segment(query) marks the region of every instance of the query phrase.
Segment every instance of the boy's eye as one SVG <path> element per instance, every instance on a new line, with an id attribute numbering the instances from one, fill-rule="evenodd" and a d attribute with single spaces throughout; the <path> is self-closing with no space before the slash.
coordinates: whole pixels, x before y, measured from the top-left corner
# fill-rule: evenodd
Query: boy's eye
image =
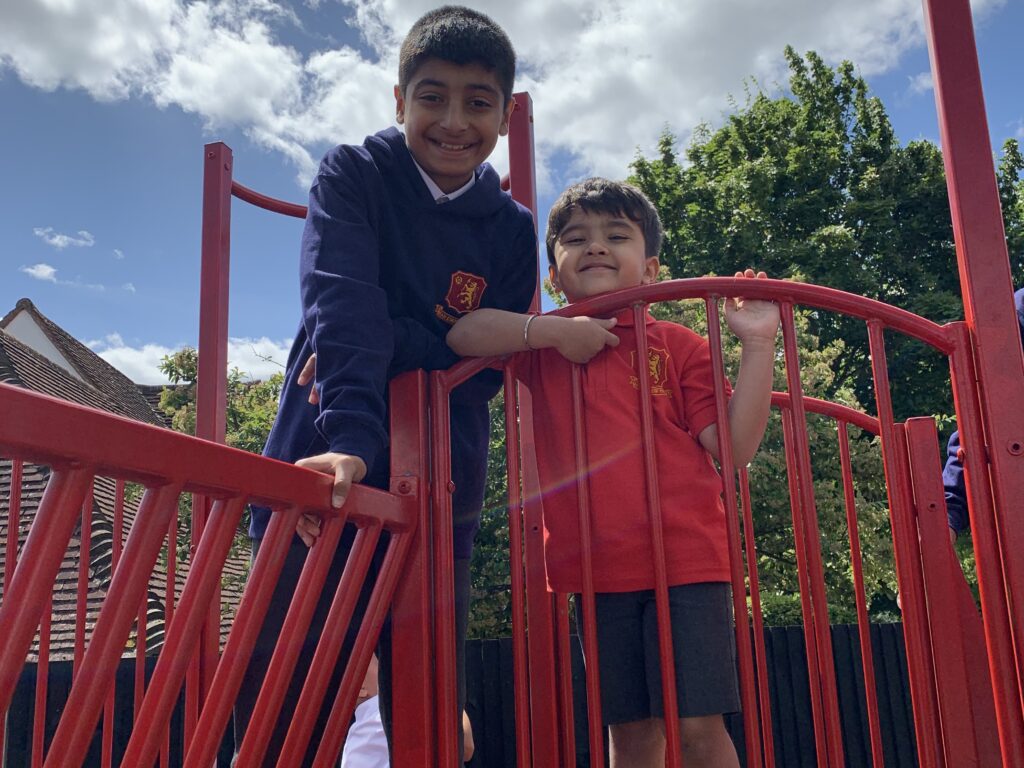
<path id="1" fill-rule="evenodd" d="M 490 109 L 492 105 L 489 101 L 482 99 L 471 99 L 470 104 L 473 108 L 480 109 Z"/>
<path id="2" fill-rule="evenodd" d="M 418 99 L 421 101 L 432 103 L 439 103 L 444 99 L 438 94 L 430 93 L 419 94 Z"/>

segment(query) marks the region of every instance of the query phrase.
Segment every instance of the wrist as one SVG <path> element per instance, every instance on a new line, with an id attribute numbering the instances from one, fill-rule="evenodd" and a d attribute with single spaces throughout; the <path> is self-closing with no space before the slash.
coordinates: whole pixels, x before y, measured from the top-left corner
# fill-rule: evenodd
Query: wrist
<path id="1" fill-rule="evenodd" d="M 528 348 L 534 350 L 548 348 L 554 346 L 557 339 L 557 322 L 562 318 L 546 315 L 533 315 L 528 329 L 529 333 Z"/>

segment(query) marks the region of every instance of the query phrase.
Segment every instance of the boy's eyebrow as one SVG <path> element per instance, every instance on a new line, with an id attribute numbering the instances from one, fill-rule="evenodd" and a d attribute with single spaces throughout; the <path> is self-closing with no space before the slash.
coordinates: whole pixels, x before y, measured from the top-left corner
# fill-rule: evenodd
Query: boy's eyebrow
<path id="1" fill-rule="evenodd" d="M 446 82 L 431 78 L 424 78 L 413 85 L 415 91 L 421 87 L 433 87 L 446 89 L 450 86 Z M 470 90 L 479 90 L 488 92 L 496 96 L 499 95 L 499 90 L 494 86 L 487 83 L 469 83 L 465 87 Z"/>

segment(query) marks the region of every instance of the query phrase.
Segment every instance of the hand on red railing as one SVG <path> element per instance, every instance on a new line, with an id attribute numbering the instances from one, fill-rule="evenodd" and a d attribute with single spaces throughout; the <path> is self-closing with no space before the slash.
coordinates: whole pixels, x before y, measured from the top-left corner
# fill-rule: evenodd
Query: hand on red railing
<path id="1" fill-rule="evenodd" d="M 359 456 L 330 452 L 298 460 L 295 465 L 334 476 L 334 483 L 331 502 L 335 508 L 339 508 L 344 504 L 352 484 L 360 482 L 366 475 L 366 464 Z M 297 533 L 306 545 L 311 547 L 320 531 L 319 521 L 316 516 L 304 515 L 297 524 Z"/>
<path id="2" fill-rule="evenodd" d="M 730 329 L 742 343 L 747 344 L 752 342 L 763 341 L 774 344 L 780 321 L 779 307 L 772 301 L 746 299 L 742 297 L 731 297 L 725 301 L 725 318 Z M 744 271 L 735 273 L 736 278 L 767 279 L 766 272 L 756 272 L 749 268 Z"/>
<path id="3" fill-rule="evenodd" d="M 296 382 L 297 386 L 304 386 L 314 380 L 315 376 L 316 358 L 315 352 L 308 358 L 298 376 Z M 309 403 L 315 405 L 319 404 L 319 395 L 315 384 L 311 387 L 308 399 Z"/>

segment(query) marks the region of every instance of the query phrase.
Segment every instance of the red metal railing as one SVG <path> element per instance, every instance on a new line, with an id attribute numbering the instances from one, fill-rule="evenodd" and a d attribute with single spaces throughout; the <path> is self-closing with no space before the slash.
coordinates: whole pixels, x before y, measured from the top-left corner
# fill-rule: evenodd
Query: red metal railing
<path id="1" fill-rule="evenodd" d="M 760 600 L 749 482 L 745 471 L 735 472 L 729 447 L 721 334 L 718 330 L 717 298 L 737 294 L 778 301 L 782 307 L 785 370 L 791 392 L 774 394 L 773 403 L 781 410 L 807 656 L 814 731 L 819 766 L 845 766 L 821 549 L 822 545 L 812 479 L 814 471 L 809 449 L 807 413 L 816 413 L 835 420 L 861 648 L 866 704 L 874 765 L 883 765 L 880 718 L 874 691 L 874 675 L 847 427 L 852 425 L 880 437 L 880 450 L 886 468 L 898 578 L 903 596 L 906 641 L 920 763 L 924 766 L 985 764 L 998 754 L 992 707 L 958 708 L 956 697 L 944 693 L 951 679 L 961 683 L 960 697 L 992 702 L 988 671 L 977 664 L 981 623 L 949 546 L 944 511 L 937 460 L 937 434 L 930 418 L 893 424 L 882 333 L 896 331 L 932 345 L 952 361 L 965 350 L 961 323 L 943 327 L 889 306 L 822 287 L 771 280 L 752 282 L 725 277 L 665 282 L 605 296 L 559 310 L 558 314 L 604 316 L 631 305 L 640 317 L 646 302 L 702 298 L 707 313 L 718 404 L 735 616 L 747 615 L 748 584 L 753 638 L 745 622 L 736 622 L 747 765 L 775 765 Z M 506 403 L 509 467 L 512 596 L 515 624 L 515 648 L 526 650 L 515 658 L 517 714 L 529 709 L 534 740 L 528 761 L 520 750 L 520 765 L 566 765 L 574 758 L 566 596 L 550 597 L 543 577 L 542 547 L 528 544 L 543 526 L 536 504 L 540 488 L 533 464 L 529 393 L 506 371 Z M 802 395 L 793 305 L 863 318 L 871 336 L 879 419 Z M 595 659 L 591 533 L 582 395 L 575 374 L 573 399 L 581 543 L 585 658 Z M 658 587 L 659 640 L 664 658 L 671 659 L 663 544 L 651 430 L 650 397 L 642 385 L 639 405 L 644 434 L 648 518 Z M 485 367 L 504 364 L 500 359 L 466 361 L 448 371 L 431 373 L 435 419 L 445 425 L 448 392 Z M 604 765 L 600 720 L 591 715 L 589 732 L 591 765 Z M 586 665 L 588 712 L 601 711 L 595 663 Z M 645 381 L 646 324 L 637 321 L 638 381 Z M 666 685 L 665 711 L 670 722 L 678 711 L 671 686 Z M 668 765 L 680 765 L 670 728 Z M 960 414 L 961 431 L 978 428 L 967 414 Z M 527 732 L 525 715 L 519 715 L 517 736 L 523 741 Z M 444 452 L 444 436 L 435 436 L 433 452 Z M 747 557 L 744 563 L 739 522 L 742 518 Z M 528 545 L 521 547 L 517 536 L 526 529 Z M 964 629 L 953 643 L 951 627 Z M 665 665 L 662 678 L 671 679 L 672 669 Z M 448 476 L 442 473 L 434 484 L 445 484 Z M 737 501 L 736 475 L 743 509 Z M 923 448 L 930 438 L 931 455 Z"/>

